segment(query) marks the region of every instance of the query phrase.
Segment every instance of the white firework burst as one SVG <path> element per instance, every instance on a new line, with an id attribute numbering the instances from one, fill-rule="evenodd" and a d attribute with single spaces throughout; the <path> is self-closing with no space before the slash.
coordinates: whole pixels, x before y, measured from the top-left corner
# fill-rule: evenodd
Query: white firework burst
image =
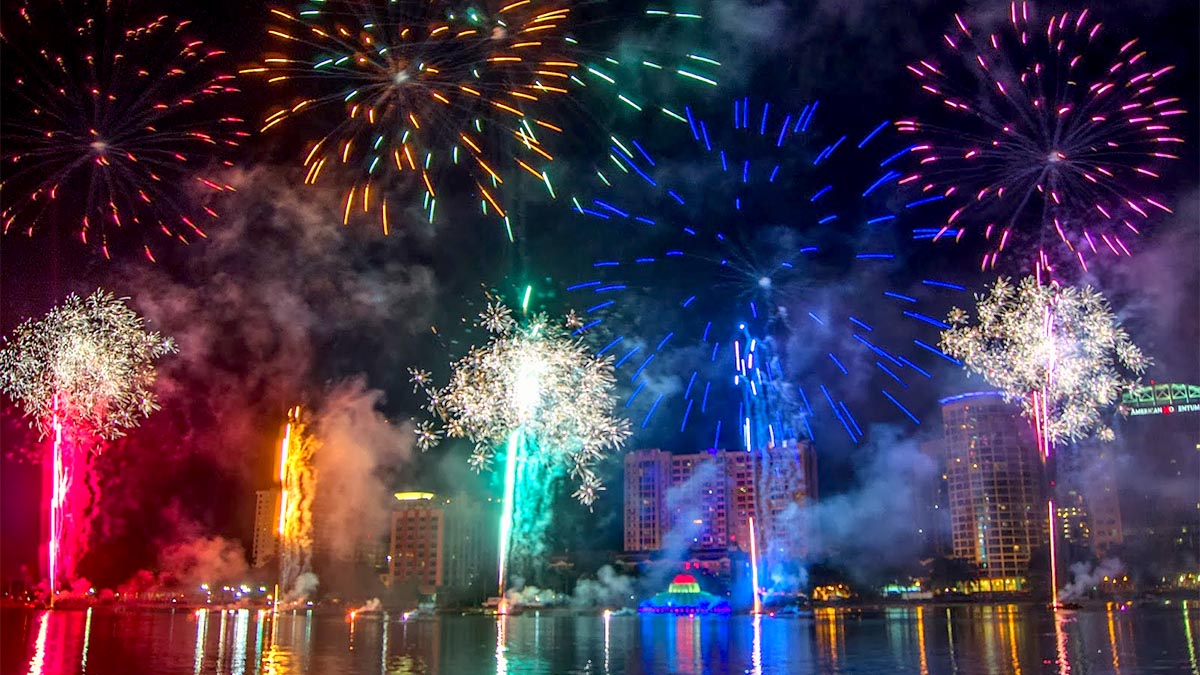
<path id="1" fill-rule="evenodd" d="M 518 429 L 534 438 L 541 460 L 559 465 L 570 472 L 581 486 L 575 497 L 590 505 L 602 486 L 592 468 L 609 452 L 621 446 L 630 433 L 628 421 L 612 416 L 614 380 L 612 358 L 595 358 L 581 341 L 540 315 L 523 324 L 516 323 L 507 307 L 493 298 L 477 323 L 492 334 L 487 344 L 476 347 L 454 364 L 450 382 L 441 389 L 426 391 L 446 436 L 469 438 L 476 443 L 469 464 L 478 471 L 489 467 L 511 433 Z"/>
<path id="2" fill-rule="evenodd" d="M 417 424 L 414 430 L 417 440 L 418 447 L 423 450 L 427 450 L 437 445 L 440 441 L 442 436 L 441 432 L 431 420 L 423 420 Z"/>
<path id="3" fill-rule="evenodd" d="M 415 368 L 409 368 L 408 372 L 410 376 L 410 381 L 413 385 L 413 392 L 415 393 L 428 388 L 432 380 L 432 374 L 426 370 Z"/>
<path id="4" fill-rule="evenodd" d="M 510 331 L 515 325 L 511 310 L 508 306 L 494 299 L 489 299 L 487 306 L 480 314 L 478 324 L 490 333 L 499 334 Z"/>
<path id="5" fill-rule="evenodd" d="M 941 334 L 942 350 L 963 362 L 967 369 L 978 374 L 1012 400 L 1020 400 L 1026 415 L 1035 418 L 1035 399 L 1043 400 L 1045 437 L 1051 443 L 1075 440 L 1094 432 L 1103 438 L 1112 436 L 1102 420 L 1102 412 L 1115 404 L 1123 392 L 1133 387 L 1150 362 L 1129 337 L 1103 296 L 1089 287 L 1080 288 L 1040 283 L 1030 276 L 1014 285 L 1004 278 L 997 280 L 986 295 L 977 295 L 977 320 L 973 325 L 967 312 L 956 307 L 947 318 L 952 327 Z"/>
<path id="6" fill-rule="evenodd" d="M 156 377 L 155 360 L 177 350 L 172 339 L 144 330 L 143 319 L 121 299 L 99 289 L 85 299 L 72 294 L 40 320 L 25 320 L 0 351 L 0 389 L 21 403 L 40 431 L 45 434 L 55 413 L 70 417 L 89 431 L 106 440 L 120 437 L 159 407 L 151 389 Z"/>

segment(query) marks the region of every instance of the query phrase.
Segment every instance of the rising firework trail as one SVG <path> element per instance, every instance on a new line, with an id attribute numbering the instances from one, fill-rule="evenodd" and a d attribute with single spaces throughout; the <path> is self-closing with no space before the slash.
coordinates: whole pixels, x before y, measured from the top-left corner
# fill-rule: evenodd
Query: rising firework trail
<path id="1" fill-rule="evenodd" d="M 996 281 L 986 295 L 978 295 L 975 322 L 965 310 L 954 308 L 946 320 L 952 327 L 942 333 L 941 344 L 946 353 L 962 360 L 966 369 L 981 376 L 1011 400 L 1020 401 L 1024 414 L 1032 420 L 1039 452 L 1053 486 L 1053 445 L 1095 434 L 1102 440 L 1112 440 L 1113 432 L 1102 423 L 1102 412 L 1118 403 L 1122 392 L 1131 390 L 1150 361 L 1131 340 L 1103 297 L 1092 289 L 1041 283 L 1029 276 L 1015 285 L 1003 278 Z M 1052 494 L 1048 504 L 1053 574 L 1057 579 L 1055 511 Z M 1052 589 L 1054 606 L 1058 606 L 1057 585 Z"/>
<path id="2" fill-rule="evenodd" d="M 1063 259 L 1087 268 L 1088 261 L 1102 255 L 1129 256 L 1128 238 L 1138 234 L 1153 215 L 1171 210 L 1155 187 L 1165 160 L 1175 160 L 1183 139 L 1173 126 L 1184 112 L 1179 98 L 1161 91 L 1160 85 L 1174 67 L 1154 64 L 1137 39 L 1109 39 L 1108 32 L 1088 9 L 1038 18 L 1030 2 L 1012 2 L 1003 24 L 991 29 L 956 15 L 953 30 L 943 36 L 944 53 L 908 65 L 921 89 L 939 102 L 927 116 L 898 121 L 898 128 L 915 136 L 913 148 L 920 169 L 903 179 L 931 195 L 944 195 L 951 203 L 948 216 L 933 238 L 958 240 L 981 233 L 986 246 L 980 267 L 993 270 L 1002 254 L 1015 255 L 1021 270 L 1050 271 Z"/>
<path id="3" fill-rule="evenodd" d="M 219 216 L 208 199 L 234 190 L 221 176 L 233 151 L 248 134 L 241 119 L 228 113 L 229 102 L 238 91 L 232 75 L 217 70 L 226 54 L 198 38 L 190 21 L 153 12 L 148 15 L 129 0 L 62 0 L 58 2 L 16 2 L 6 6 L 3 36 L 5 109 L 3 117 L 3 231 L 33 235 L 45 227 L 62 226 L 85 244 L 97 246 L 106 258 L 121 248 L 138 249 L 153 262 L 156 243 L 172 241 L 186 243 L 206 237 L 205 227 Z"/>
<path id="4" fill-rule="evenodd" d="M 750 534 L 751 574 L 751 584 L 753 603 L 753 612 L 756 616 L 760 614 L 762 610 L 761 601 L 761 591 L 759 583 L 759 561 L 757 540 L 758 536 L 755 526 L 755 520 L 753 516 L 749 516 L 748 521 L 748 530 Z"/>
<path id="5" fill-rule="evenodd" d="M 518 553 L 526 559 L 538 554 L 549 519 L 554 483 L 567 474 L 576 482 L 575 498 L 590 507 L 604 488 L 593 468 L 609 451 L 619 448 L 629 433 L 627 421 L 612 416 L 612 359 L 593 356 L 582 342 L 568 332 L 580 325 L 572 314 L 563 328 L 539 314 L 516 321 L 510 309 L 496 298 L 491 298 L 475 324 L 491 334 L 487 345 L 473 347 L 467 355 L 454 364 L 450 383 L 441 389 L 431 388 L 427 371 L 411 370 L 413 384 L 424 390 L 438 423 L 425 421 L 415 430 L 422 449 L 431 447 L 444 436 L 469 439 L 476 444 L 469 463 L 478 470 L 491 466 L 503 445 L 504 500 L 499 531 L 498 586 L 503 599 L 508 572 Z"/>
<path id="6" fill-rule="evenodd" d="M 21 404 L 40 433 L 52 436 L 47 472 L 48 526 L 46 545 L 46 573 L 52 594 L 75 579 L 77 563 L 87 549 L 99 488 L 91 468 L 94 447 L 102 441 L 119 438 L 159 407 L 151 388 L 156 376 L 154 361 L 175 351 L 174 341 L 144 329 L 143 319 L 120 299 L 100 289 L 85 299 L 72 295 L 41 319 L 22 322 L 0 352 L 0 389 Z"/>

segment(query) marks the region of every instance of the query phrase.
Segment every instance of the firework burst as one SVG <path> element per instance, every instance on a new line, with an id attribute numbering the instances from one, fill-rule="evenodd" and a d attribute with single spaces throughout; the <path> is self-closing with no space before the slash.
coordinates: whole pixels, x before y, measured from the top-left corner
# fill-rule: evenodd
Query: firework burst
<path id="1" fill-rule="evenodd" d="M 745 406 L 729 365 L 745 378 L 744 360 L 754 344 L 772 340 L 772 363 L 751 360 L 797 405 L 778 408 L 773 421 L 775 441 L 812 437 L 811 418 L 816 414 L 839 425 L 854 443 L 864 437 L 866 416 L 889 410 L 918 425 L 919 420 L 902 402 L 913 383 L 930 377 L 930 362 L 945 356 L 912 334 L 944 326 L 923 307 L 925 301 L 964 287 L 947 281 L 902 279 L 892 235 L 897 220 L 937 199 L 902 202 L 896 192 L 904 150 L 896 147 L 886 120 L 845 134 L 817 123 L 819 101 L 790 110 L 742 97 L 731 102 L 732 117 L 702 115 L 687 108 L 688 127 L 647 139 L 614 138 L 609 159 L 617 169 L 598 171 L 594 193 L 573 203 L 585 221 L 589 243 L 608 236 L 620 254 L 582 261 L 588 271 L 566 289 L 581 310 L 579 332 L 589 331 L 616 360 L 616 369 L 630 389 L 624 405 L 648 433 L 688 433 L 711 448 L 743 445 Z"/>
<path id="2" fill-rule="evenodd" d="M 418 426 L 417 437 L 423 448 L 431 447 L 444 435 L 453 438 L 468 438 L 476 444 L 470 462 L 477 470 L 489 467 L 516 430 L 529 439 L 535 439 L 540 455 L 532 460 L 562 467 L 578 482 L 575 497 L 589 506 L 603 487 L 593 468 L 611 450 L 620 447 L 629 433 L 627 421 L 611 416 L 614 380 L 611 359 L 592 356 L 583 343 L 539 314 L 526 323 L 517 323 L 499 300 L 492 298 L 477 323 L 492 335 L 487 345 L 475 347 L 454 365 L 450 383 L 440 389 L 425 389 L 442 429 L 430 425 Z"/>
<path id="3" fill-rule="evenodd" d="M 952 327 L 942 334 L 941 347 L 949 354 L 962 360 L 966 368 L 981 376 L 1011 399 L 1019 399 L 1027 416 L 1037 421 L 1040 440 L 1047 448 L 1053 444 L 1078 439 L 1096 430 L 1104 438 L 1112 435 L 1102 421 L 1102 412 L 1119 401 L 1121 393 L 1130 389 L 1150 362 L 1120 325 L 1103 296 L 1091 289 L 1040 283 L 1028 276 L 1015 285 L 1004 279 L 997 280 L 986 295 L 977 296 L 975 322 L 964 309 L 953 309 L 947 320 Z"/>
<path id="4" fill-rule="evenodd" d="M 101 289 L 86 298 L 71 295 L 39 321 L 27 320 L 19 326 L 0 353 L 0 389 L 19 402 L 43 434 L 52 431 L 50 420 L 56 415 L 68 417 L 80 428 L 105 439 L 119 438 L 159 407 L 152 389 L 156 374 L 154 361 L 177 350 L 172 339 L 145 330 L 142 318 L 121 299 Z"/>
<path id="5" fill-rule="evenodd" d="M 649 105 L 618 84 L 627 65 L 610 57 L 590 64 L 582 40 L 571 33 L 582 9 L 569 3 L 541 0 L 490 1 L 464 6 L 439 1 L 338 0 L 293 9 L 271 9 L 275 25 L 268 31 L 281 52 L 268 54 L 261 65 L 242 72 L 261 74 L 272 84 L 293 83 L 300 92 L 294 101 L 266 116 L 264 131 L 300 118 L 319 118 L 319 139 L 309 145 L 304 160 L 309 185 L 328 173 L 341 173 L 350 185 L 343 197 L 345 222 L 358 212 L 374 214 L 387 235 L 398 206 L 387 199 L 398 185 L 421 195 L 426 219 L 434 223 L 439 195 L 468 185 L 483 212 L 501 218 L 513 236 L 502 193 L 523 175 L 555 196 L 548 168 L 560 138 L 567 134 L 563 104 L 573 91 L 588 88 L 606 90 L 625 107 L 641 112 Z M 635 61 L 637 71 L 671 73 L 691 83 L 716 84 L 702 69 L 720 64 L 700 55 L 687 53 L 678 67 L 640 58 Z M 702 18 L 693 14 L 649 10 L 648 18 L 688 22 Z M 666 107 L 662 113 L 683 118 Z"/>
<path id="6" fill-rule="evenodd" d="M 1001 253 L 1014 250 L 1047 271 L 1063 258 L 1073 259 L 1086 269 L 1087 261 L 1098 255 L 1129 255 L 1126 238 L 1137 233 L 1154 213 L 1171 211 L 1153 189 L 1163 160 L 1175 159 L 1182 139 L 1171 123 L 1184 113 L 1178 98 L 1160 93 L 1159 84 L 1174 67 L 1153 65 L 1137 39 L 1109 43 L 1100 23 L 1086 10 L 1062 13 L 1038 21 L 1028 2 L 1012 2 L 1005 23 L 994 32 L 971 26 L 958 14 L 953 32 L 944 36 L 945 58 L 928 58 L 908 66 L 923 90 L 941 103 L 930 119 L 898 121 L 899 129 L 916 134 L 919 171 L 904 180 L 956 201 L 937 237 L 960 239 L 968 233 L 982 233 L 987 245 L 980 267 L 994 269 Z"/>
<path id="7" fill-rule="evenodd" d="M 213 69 L 225 54 L 194 37 L 189 21 L 156 14 L 150 19 L 139 19 L 129 2 L 122 1 L 66 0 L 55 3 L 21 3 L 3 33 L 5 84 L 3 209 L 0 214 L 5 232 L 18 231 L 31 234 L 53 222 L 69 228 L 86 244 L 96 244 L 107 258 L 119 244 L 131 243 L 153 261 L 152 235 L 186 243 L 206 236 L 204 228 L 219 215 L 202 197 L 233 190 L 215 171 L 230 164 L 224 159 L 246 134 L 242 120 L 225 112 L 235 88 L 232 75 L 216 74 Z"/>
<path id="8" fill-rule="evenodd" d="M 156 375 L 153 361 L 176 350 L 172 340 L 144 330 L 142 318 L 121 300 L 100 289 L 84 300 L 73 294 L 39 321 L 28 320 L 20 325 L 0 353 L 0 389 L 20 403 L 42 433 L 51 435 L 52 440 L 46 468 L 49 530 L 46 534 L 46 570 L 51 596 L 75 577 L 76 565 L 87 550 L 95 508 L 99 501 L 99 486 L 91 466 L 95 438 L 110 439 L 119 437 L 158 407 L 151 389 Z"/>

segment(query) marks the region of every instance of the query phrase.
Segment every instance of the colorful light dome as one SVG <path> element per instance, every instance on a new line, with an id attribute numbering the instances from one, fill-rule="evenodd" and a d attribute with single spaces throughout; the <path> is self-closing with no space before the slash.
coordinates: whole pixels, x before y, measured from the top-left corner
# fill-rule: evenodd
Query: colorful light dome
<path id="1" fill-rule="evenodd" d="M 702 591 L 696 577 L 686 574 L 679 574 L 674 577 L 666 591 L 657 594 L 640 604 L 639 611 L 650 613 L 694 614 L 717 613 L 726 614 L 730 612 L 730 607 L 727 601 L 713 594 Z"/>

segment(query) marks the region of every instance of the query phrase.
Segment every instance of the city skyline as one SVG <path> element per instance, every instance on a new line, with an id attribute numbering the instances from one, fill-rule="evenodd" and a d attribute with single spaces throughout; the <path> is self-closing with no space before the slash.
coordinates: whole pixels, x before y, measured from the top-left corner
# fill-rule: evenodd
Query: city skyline
<path id="1" fill-rule="evenodd" d="M 873 2 L 778 0 L 301 0 L 295 1 L 10 0 L 0 7 L 0 471 L 0 671 L 33 675 L 465 673 L 683 674 L 1152 672 L 1200 672 L 1200 104 L 1200 3 L 1169 0 L 1067 5 L 1048 0 Z"/>

